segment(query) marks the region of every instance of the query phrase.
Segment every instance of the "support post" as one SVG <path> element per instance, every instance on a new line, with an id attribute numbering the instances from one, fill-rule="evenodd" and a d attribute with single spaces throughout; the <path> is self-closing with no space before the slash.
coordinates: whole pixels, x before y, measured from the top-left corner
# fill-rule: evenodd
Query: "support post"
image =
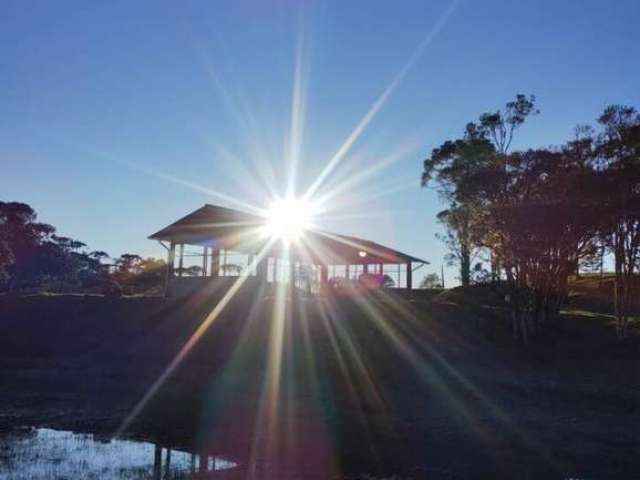
<path id="1" fill-rule="evenodd" d="M 203 250 L 202 271 L 202 276 L 205 277 L 209 275 L 207 275 L 208 261 L 208 247 L 204 246 Z"/>
<path id="2" fill-rule="evenodd" d="M 412 295 L 412 264 L 411 262 L 407 262 L 406 267 L 406 281 L 407 285 L 406 285 L 408 296 L 410 299 Z"/>
<path id="3" fill-rule="evenodd" d="M 219 250 L 213 250 L 213 247 L 212 249 L 210 261 L 210 276 L 215 277 L 219 276 L 220 254 Z"/>
<path id="4" fill-rule="evenodd" d="M 171 450 L 170 448 L 166 448 L 165 469 L 164 473 L 164 477 L 165 479 L 169 479 L 170 478 L 171 460 Z"/>
<path id="5" fill-rule="evenodd" d="M 180 244 L 179 255 L 179 271 L 178 276 L 181 277 L 183 276 L 183 268 L 184 262 L 183 264 L 184 256 L 184 243 Z"/>
<path id="6" fill-rule="evenodd" d="M 369 265 L 366 263 L 364 264 L 363 265 L 363 273 L 366 274 L 368 273 L 368 269 Z"/>
<path id="7" fill-rule="evenodd" d="M 155 444 L 154 451 L 154 459 L 153 472 L 154 472 L 153 476 L 154 480 L 160 480 L 161 474 L 161 462 L 162 448 L 159 444 Z"/>
<path id="8" fill-rule="evenodd" d="M 251 254 L 247 254 L 247 261 L 246 276 L 253 276 L 254 270 L 255 267 L 252 266 L 255 256 Z"/>
<path id="9" fill-rule="evenodd" d="M 325 295 L 328 293 L 329 285 L 329 265 L 325 264 L 320 264 L 320 280 L 319 291 L 320 295 Z"/>
<path id="10" fill-rule="evenodd" d="M 296 264 L 295 260 L 291 257 L 290 256 L 289 265 L 289 287 L 292 293 L 295 289 L 296 269 Z"/>
<path id="11" fill-rule="evenodd" d="M 279 270 L 279 259 L 280 258 L 277 257 L 273 258 L 273 283 L 276 284 L 279 282 L 278 274 Z"/>
<path id="12" fill-rule="evenodd" d="M 168 268 L 167 269 L 168 277 L 171 278 L 174 276 L 174 272 L 175 268 L 174 269 L 175 257 L 175 250 L 176 244 L 173 242 L 171 242 L 170 245 L 168 252 L 167 264 Z"/>
<path id="13" fill-rule="evenodd" d="M 328 282 L 329 274 L 328 270 L 329 266 L 325 264 L 321 264 L 320 267 L 321 285 L 326 285 Z"/>
<path id="14" fill-rule="evenodd" d="M 259 281 L 266 284 L 268 280 L 267 275 L 268 277 L 268 257 L 262 257 L 261 259 L 256 255 L 255 257 L 257 261 L 256 270 L 256 275 Z"/>
<path id="15" fill-rule="evenodd" d="M 227 276 L 228 275 L 227 264 L 228 260 L 227 249 L 225 249 L 223 250 L 223 254 L 222 267 L 221 265 L 222 270 L 222 274 L 223 276 Z"/>
<path id="16" fill-rule="evenodd" d="M 174 276 L 175 250 L 175 243 L 171 242 L 168 252 L 167 265 L 167 270 L 166 274 L 164 294 L 167 295 L 169 287 L 169 283 Z"/>

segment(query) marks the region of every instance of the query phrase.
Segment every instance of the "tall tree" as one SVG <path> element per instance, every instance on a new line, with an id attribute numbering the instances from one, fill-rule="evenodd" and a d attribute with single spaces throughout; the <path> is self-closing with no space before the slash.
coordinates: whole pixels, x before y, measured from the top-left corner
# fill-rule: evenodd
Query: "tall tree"
<path id="1" fill-rule="evenodd" d="M 496 245 L 496 254 L 501 259 L 508 270 L 507 281 L 509 299 L 511 304 L 514 335 L 526 343 L 541 325 L 556 315 L 568 292 L 568 280 L 582 258 L 593 254 L 597 227 L 593 220 L 594 207 L 586 187 L 593 180 L 594 172 L 580 155 L 576 155 L 571 146 L 558 149 L 540 149 L 508 155 L 508 189 L 506 197 L 492 203 L 487 217 L 488 227 L 500 240 Z"/>
<path id="2" fill-rule="evenodd" d="M 55 230 L 52 226 L 37 222 L 37 216 L 34 210 L 27 204 L 16 202 L 0 202 L 0 237 L 5 244 L 5 248 L 10 251 L 13 261 L 5 267 L 7 277 L 6 288 L 10 290 L 19 285 L 36 283 L 44 276 L 50 272 L 52 268 L 51 262 L 47 261 L 51 253 L 50 242 Z"/>
<path id="3" fill-rule="evenodd" d="M 459 278 L 463 286 L 468 286 L 471 281 L 471 266 L 477 252 L 477 247 L 479 243 L 481 236 L 479 225 L 475 210 L 468 205 L 463 206 L 453 205 L 450 209 L 442 211 L 438 214 L 438 219 L 445 228 L 445 233 L 436 235 L 438 239 L 442 241 L 449 251 L 445 257 L 446 264 L 459 266 Z"/>
<path id="4" fill-rule="evenodd" d="M 463 138 L 453 141 L 448 141 L 432 151 L 432 155 L 423 162 L 422 186 L 435 184 L 440 197 L 449 204 L 449 208 L 439 213 L 438 218 L 446 229 L 446 234 L 440 237 L 449 249 L 448 261 L 459 264 L 461 284 L 469 285 L 471 260 L 479 243 L 479 227 L 478 180 L 482 173 L 494 160 L 495 149 L 487 139 L 469 125 Z"/>
<path id="5" fill-rule="evenodd" d="M 38 222 L 36 212 L 27 204 L 16 202 L 0 202 L 0 288 L 8 290 L 27 288 L 43 288 L 56 291 L 67 291 L 97 285 L 104 279 L 107 273 L 101 261 L 107 255 L 103 252 L 87 252 L 85 244 L 77 240 L 55 234 L 55 228 L 50 225 Z"/>
<path id="6" fill-rule="evenodd" d="M 0 291 L 4 290 L 10 278 L 9 269 L 13 264 L 15 260 L 15 258 L 8 244 L 4 239 L 0 238 Z"/>
<path id="7" fill-rule="evenodd" d="M 603 129 L 598 142 L 598 150 L 595 163 L 597 168 L 603 171 L 606 184 L 602 199 L 607 208 L 604 218 L 608 221 L 604 229 L 604 236 L 614 258 L 615 272 L 614 302 L 618 335 L 621 339 L 627 336 L 629 320 L 633 313 L 631 307 L 633 300 L 633 287 L 640 268 L 640 115 L 633 107 L 614 105 L 606 108 L 598 120 Z"/>
<path id="8" fill-rule="evenodd" d="M 535 106 L 536 100 L 534 95 L 527 96 L 523 94 L 517 94 L 514 100 L 506 103 L 504 110 L 498 110 L 494 112 L 488 112 L 484 113 L 480 116 L 478 124 L 472 124 L 467 127 L 476 131 L 483 136 L 489 138 L 493 143 L 497 152 L 503 155 L 507 154 L 511 146 L 516 130 L 523 124 L 529 116 L 539 114 L 539 110 Z"/>
<path id="9" fill-rule="evenodd" d="M 516 130 L 532 115 L 539 113 L 535 106 L 535 97 L 518 94 L 514 100 L 507 103 L 503 110 L 481 114 L 477 123 L 472 122 L 467 124 L 463 138 L 446 142 L 432 151 L 432 155 L 423 162 L 422 186 L 435 183 L 442 198 L 451 207 L 438 215 L 447 228 L 447 234 L 441 237 L 450 248 L 449 258 L 455 258 L 460 267 L 460 278 L 463 285 L 467 285 L 471 277 L 471 258 L 479 248 L 484 247 L 490 250 L 493 276 L 498 278 L 499 262 L 495 254 L 495 245 L 500 239 L 487 230 L 482 232 L 488 202 L 507 195 L 508 155 Z M 449 215 L 456 211 L 455 217 Z"/>

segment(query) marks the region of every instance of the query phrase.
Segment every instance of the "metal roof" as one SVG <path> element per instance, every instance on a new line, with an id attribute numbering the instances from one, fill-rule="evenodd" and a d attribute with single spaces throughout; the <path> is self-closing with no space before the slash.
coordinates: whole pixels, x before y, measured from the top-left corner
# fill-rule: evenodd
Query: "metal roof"
<path id="1" fill-rule="evenodd" d="M 150 236 L 150 239 L 195 245 L 208 246 L 218 249 L 227 249 L 252 254 L 259 252 L 270 241 L 261 234 L 265 221 L 263 217 L 238 210 L 215 205 L 207 204 Z M 299 243 L 288 246 L 289 252 L 300 259 L 319 264 L 352 264 L 401 263 L 414 262 L 428 264 L 427 261 L 366 239 L 323 231 L 316 229 L 308 229 Z M 269 256 L 282 256 L 283 244 L 275 244 L 270 247 Z"/>

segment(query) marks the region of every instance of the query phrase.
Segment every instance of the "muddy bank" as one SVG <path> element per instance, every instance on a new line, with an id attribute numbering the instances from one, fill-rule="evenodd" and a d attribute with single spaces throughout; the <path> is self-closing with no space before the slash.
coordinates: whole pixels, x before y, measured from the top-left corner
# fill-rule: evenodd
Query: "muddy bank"
<path id="1" fill-rule="evenodd" d="M 508 328 L 498 309 L 470 309 L 456 305 L 385 299 L 284 302 L 269 298 L 258 302 L 246 291 L 228 305 L 173 373 L 127 427 L 127 435 L 193 451 L 208 451 L 228 458 L 245 468 L 257 464 L 263 478 L 282 478 L 299 472 L 312 479 L 363 473 L 404 475 L 413 478 L 631 478 L 640 470 L 639 349 L 636 337 L 620 347 L 605 320 L 569 315 L 526 353 L 510 342 Z M 19 298 L 0 297 L 0 424 L 5 429 L 26 424 L 109 434 L 116 431 L 212 309 L 217 299 L 110 298 L 74 296 L 36 296 Z"/>

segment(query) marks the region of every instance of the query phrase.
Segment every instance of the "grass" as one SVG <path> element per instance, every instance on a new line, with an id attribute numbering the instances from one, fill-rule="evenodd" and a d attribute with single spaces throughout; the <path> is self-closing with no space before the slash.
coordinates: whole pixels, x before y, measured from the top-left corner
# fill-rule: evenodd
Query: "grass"
<path id="1" fill-rule="evenodd" d="M 426 477 L 500 478 L 517 472 L 520 478 L 573 476 L 602 477 L 639 471 L 640 461 L 632 452 L 638 446 L 640 383 L 637 335 L 621 346 L 607 316 L 574 305 L 526 350 L 513 342 L 500 296 L 488 288 L 444 291 L 433 301 L 380 297 L 287 303 L 282 333 L 282 361 L 277 390 L 264 389 L 274 385 L 269 368 L 272 353 L 275 299 L 252 303 L 252 292 L 245 292 L 230 304 L 180 368 L 133 424 L 132 435 L 187 447 L 210 449 L 244 465 L 252 455 L 277 457 L 281 468 L 297 468 L 326 477 L 360 475 Z M 196 297 L 183 301 L 154 298 L 44 297 L 0 298 L 0 343 L 2 375 L 0 394 L 5 400 L 5 419 L 14 424 L 35 423 L 91 431 L 113 431 L 146 391 L 212 307 L 216 299 Z M 256 445 L 254 434 L 262 430 L 263 436 Z"/>

